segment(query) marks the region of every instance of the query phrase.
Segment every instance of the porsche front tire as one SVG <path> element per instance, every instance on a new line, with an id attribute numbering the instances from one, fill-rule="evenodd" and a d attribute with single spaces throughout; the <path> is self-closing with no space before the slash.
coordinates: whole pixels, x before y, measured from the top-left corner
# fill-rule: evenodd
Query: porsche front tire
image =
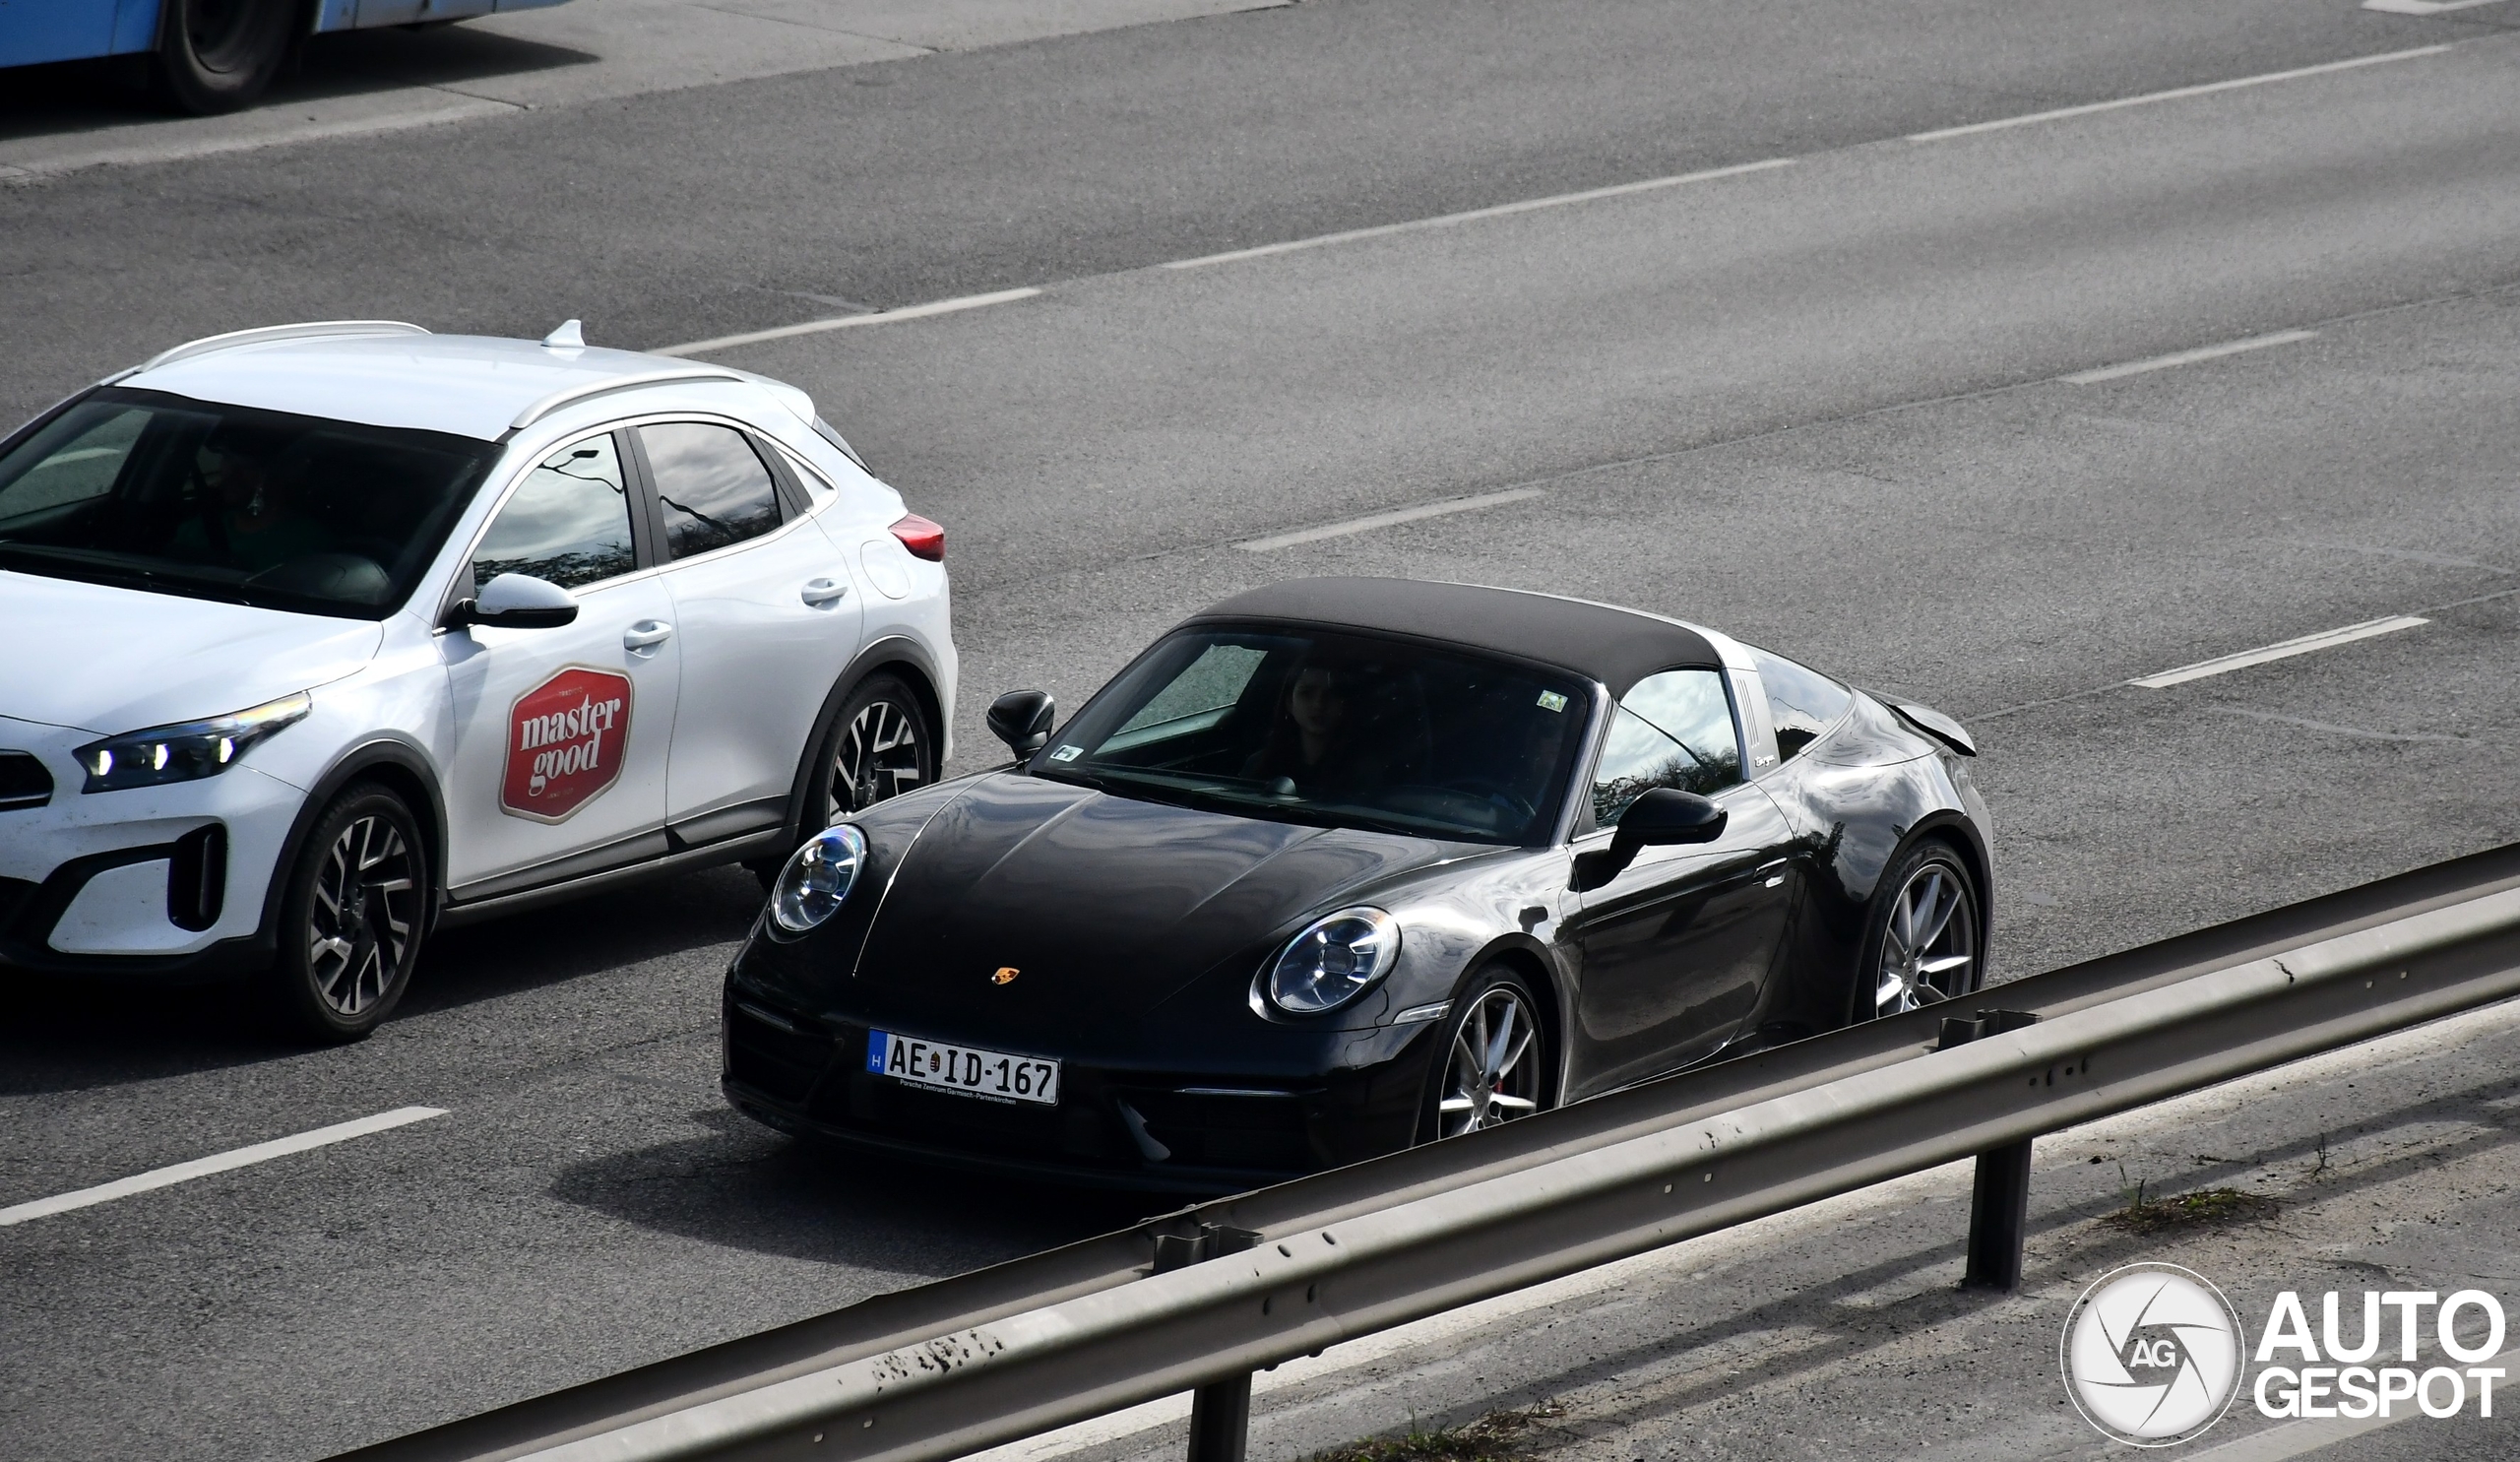
<path id="1" fill-rule="evenodd" d="M 1474 977 L 1445 1018 L 1419 1124 L 1420 1142 L 1460 1135 L 1545 1110 L 1553 1101 L 1550 1078 L 1553 1049 L 1537 993 L 1527 978 L 1508 966 L 1493 966 Z"/>
<path id="2" fill-rule="evenodd" d="M 317 819 L 290 869 L 280 906 L 279 947 L 267 987 L 282 1025 L 299 1038 L 330 1044 L 363 1040 L 390 1014 L 405 992 L 420 951 L 432 893 L 429 863 L 416 821 L 401 797 L 378 784 L 360 782 L 341 793 Z"/>

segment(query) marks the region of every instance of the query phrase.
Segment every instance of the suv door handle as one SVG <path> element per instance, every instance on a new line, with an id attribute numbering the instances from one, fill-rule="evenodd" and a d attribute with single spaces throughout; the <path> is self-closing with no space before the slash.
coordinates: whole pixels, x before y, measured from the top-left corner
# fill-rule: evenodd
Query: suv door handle
<path id="1" fill-rule="evenodd" d="M 650 651 L 671 637 L 674 631 L 672 624 L 660 620 L 649 619 L 636 622 L 623 634 L 622 642 L 625 649 L 635 653 Z"/>
<path id="2" fill-rule="evenodd" d="M 819 606 L 834 602 L 845 597 L 849 592 L 849 584 L 845 581 L 829 577 L 820 577 L 807 582 L 800 590 L 800 598 L 806 605 Z"/>

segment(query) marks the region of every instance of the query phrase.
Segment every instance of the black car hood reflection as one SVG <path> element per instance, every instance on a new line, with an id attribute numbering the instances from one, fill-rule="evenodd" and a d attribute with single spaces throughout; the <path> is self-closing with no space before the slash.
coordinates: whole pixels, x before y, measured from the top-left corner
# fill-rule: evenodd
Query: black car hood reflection
<path id="1" fill-rule="evenodd" d="M 1009 1036 L 1051 1022 L 1070 1031 L 1081 1017 L 1128 1025 L 1224 960 L 1258 960 L 1262 942 L 1341 893 L 1470 851 L 1463 845 L 1371 832 L 1274 822 L 1129 798 L 1014 772 L 983 776 L 922 829 L 884 897 L 854 973 L 861 989 L 884 990 L 888 1007 L 913 1010 L 934 1000 L 974 1037 L 973 1017 Z"/>

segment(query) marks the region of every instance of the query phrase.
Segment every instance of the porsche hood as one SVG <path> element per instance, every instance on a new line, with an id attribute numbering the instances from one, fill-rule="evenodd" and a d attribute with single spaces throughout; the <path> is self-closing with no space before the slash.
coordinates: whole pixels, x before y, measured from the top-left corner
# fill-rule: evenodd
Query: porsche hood
<path id="1" fill-rule="evenodd" d="M 1285 824 L 1122 797 L 1017 773 L 985 775 L 922 828 L 897 867 L 857 960 L 854 985 L 886 1006 L 904 1010 L 949 1000 L 966 1031 L 976 1013 L 1010 1037 L 1086 1018 L 1127 1025 L 1223 962 L 1233 962 L 1239 981 L 1287 924 L 1314 909 L 1389 876 L 1459 854 L 1458 845 L 1369 832 Z"/>

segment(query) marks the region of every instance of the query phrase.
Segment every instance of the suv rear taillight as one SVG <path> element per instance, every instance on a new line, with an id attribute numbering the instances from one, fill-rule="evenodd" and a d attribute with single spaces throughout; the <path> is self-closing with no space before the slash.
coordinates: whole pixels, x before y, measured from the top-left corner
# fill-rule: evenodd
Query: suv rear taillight
<path id="1" fill-rule="evenodd" d="M 940 563 L 945 558 L 945 530 L 941 525 L 913 513 L 890 525 L 890 532 L 914 556 Z"/>

